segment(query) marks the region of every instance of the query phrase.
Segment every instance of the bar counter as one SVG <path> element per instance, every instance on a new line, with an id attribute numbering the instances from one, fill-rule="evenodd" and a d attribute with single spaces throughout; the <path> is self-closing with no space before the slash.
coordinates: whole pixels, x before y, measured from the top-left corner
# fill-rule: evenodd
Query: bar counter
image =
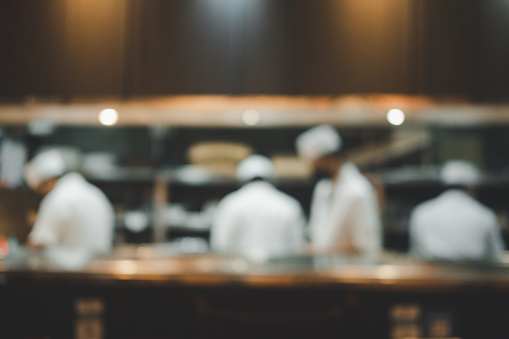
<path id="1" fill-rule="evenodd" d="M 237 256 L 224 256 L 212 254 L 183 254 L 172 251 L 163 251 L 143 246 L 141 247 L 125 247 L 108 256 L 100 256 L 76 263 L 60 262 L 42 254 L 31 254 L 19 259 L 0 261 L 0 283 L 5 284 L 22 279 L 38 280 L 47 282 L 56 281 L 72 283 L 77 281 L 92 284 L 102 284 L 106 282 L 169 285 L 210 286 L 235 285 L 249 287 L 264 287 L 281 288 L 296 287 L 317 288 L 328 286 L 386 289 L 414 289 L 418 290 L 433 289 L 494 289 L 509 291 L 509 264 L 503 262 L 491 263 L 461 263 L 429 262 L 413 260 L 406 255 L 386 253 L 375 261 L 335 256 L 304 256 L 274 259 L 253 259 Z"/>
<path id="2" fill-rule="evenodd" d="M 509 266 L 505 260 L 498 263 L 434 263 L 418 262 L 403 254 L 385 253 L 376 262 L 335 256 L 305 256 L 267 260 L 209 254 L 183 254 L 168 247 L 156 246 L 119 247 L 111 255 L 88 258 L 77 253 L 32 253 L 0 261 L 0 298 L 4 301 L 0 313 L 2 338 L 89 338 L 80 334 L 81 319 L 96 319 L 93 328 L 100 328 L 99 338 L 186 338 L 283 337 L 306 338 L 310 336 L 337 337 L 338 332 L 348 337 L 397 338 L 398 328 L 413 328 L 414 333 L 430 337 L 437 316 L 448 324 L 448 335 L 466 338 L 482 338 L 489 334 L 492 338 L 507 337 L 509 316 Z M 95 309 L 91 316 L 82 314 L 82 309 Z M 404 314 L 414 314 L 410 319 Z"/>

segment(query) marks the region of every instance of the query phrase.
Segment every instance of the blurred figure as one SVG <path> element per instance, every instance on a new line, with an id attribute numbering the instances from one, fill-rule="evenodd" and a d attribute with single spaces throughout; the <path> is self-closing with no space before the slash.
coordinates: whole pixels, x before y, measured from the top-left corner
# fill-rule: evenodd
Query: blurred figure
<path id="1" fill-rule="evenodd" d="M 297 254 L 304 248 L 304 229 L 305 221 L 302 209 L 298 201 L 286 194 L 276 189 L 269 181 L 275 178 L 275 169 L 272 163 L 268 158 L 258 155 L 252 155 L 241 162 L 237 168 L 237 179 L 244 184 L 240 189 L 224 197 L 219 204 L 211 232 L 211 245 L 214 250 L 227 253 L 243 254 L 253 258 L 260 259 Z"/>
<path id="2" fill-rule="evenodd" d="M 478 169 L 472 164 L 465 161 L 455 160 L 445 164 L 441 171 L 441 179 L 447 187 L 446 191 L 437 197 L 419 205 L 412 211 L 409 228 L 410 236 L 410 249 L 412 254 L 417 257 L 433 260 L 487 260 L 499 258 L 503 254 L 504 246 L 498 221 L 494 212 L 474 199 L 472 188 L 479 180 L 480 175 Z"/>
<path id="3" fill-rule="evenodd" d="M 35 224 L 29 236 L 28 245 L 35 247 L 59 246 L 73 248 L 79 248 L 94 253 L 104 253 L 111 250 L 114 224 L 114 214 L 112 206 L 101 190 L 87 182 L 81 175 L 75 172 L 68 172 L 66 162 L 58 150 L 47 150 L 34 157 L 25 168 L 25 176 L 28 186 L 43 197 Z"/>
<path id="4" fill-rule="evenodd" d="M 296 141 L 296 148 L 299 156 L 310 161 L 315 172 L 324 178 L 317 182 L 312 197 L 310 219 L 310 234 L 312 242 L 312 251 L 319 253 L 339 253 L 349 255 L 361 255 L 367 258 L 375 258 L 381 248 L 381 223 L 375 191 L 368 179 L 364 177 L 356 166 L 352 163 L 344 163 L 341 156 L 342 139 L 336 129 L 329 125 L 322 125 L 310 129 L 300 135 Z"/>

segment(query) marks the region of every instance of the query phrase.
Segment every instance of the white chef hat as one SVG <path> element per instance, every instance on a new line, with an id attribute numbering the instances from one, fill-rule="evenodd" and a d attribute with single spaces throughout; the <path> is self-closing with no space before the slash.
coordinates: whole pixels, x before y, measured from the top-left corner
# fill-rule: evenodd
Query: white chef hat
<path id="1" fill-rule="evenodd" d="M 480 173 L 477 167 L 473 164 L 467 161 L 461 160 L 450 160 L 442 167 L 440 175 L 442 182 L 447 185 L 473 186 L 479 182 L 480 178 Z"/>
<path id="2" fill-rule="evenodd" d="M 296 141 L 296 147 L 298 155 L 303 158 L 309 160 L 313 160 L 340 150 L 342 145 L 342 141 L 341 137 L 334 127 L 330 125 L 320 125 L 310 129 L 299 135 Z"/>
<path id="3" fill-rule="evenodd" d="M 49 179 L 58 177 L 62 175 L 68 170 L 63 155 L 57 150 L 53 149 L 42 152 L 36 155 L 27 165 L 25 169 L 25 178 L 28 185 L 33 189 L 35 188 L 45 181 Z"/>
<path id="4" fill-rule="evenodd" d="M 258 177 L 268 180 L 274 179 L 276 175 L 275 168 L 271 160 L 266 157 L 259 155 L 251 155 L 240 162 L 237 168 L 237 179 L 242 182 L 246 182 Z"/>

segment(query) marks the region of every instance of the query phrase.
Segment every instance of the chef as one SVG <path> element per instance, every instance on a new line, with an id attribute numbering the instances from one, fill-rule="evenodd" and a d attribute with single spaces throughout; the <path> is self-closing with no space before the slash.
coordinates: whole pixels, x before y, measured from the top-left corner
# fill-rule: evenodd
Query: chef
<path id="1" fill-rule="evenodd" d="M 274 166 L 268 158 L 260 155 L 253 155 L 241 161 L 237 168 L 237 179 L 244 184 L 240 189 L 224 197 L 219 204 L 211 232 L 211 245 L 214 250 L 225 253 L 240 254 L 256 259 L 263 259 L 297 254 L 303 251 L 305 218 L 300 203 L 293 198 L 275 188 L 270 182 L 276 175 Z"/>
<path id="2" fill-rule="evenodd" d="M 432 260 L 456 260 L 477 261 L 498 259 L 503 254 L 504 244 L 501 236 L 500 225 L 494 212 L 477 201 L 473 195 L 473 187 L 478 183 L 480 176 L 478 169 L 471 163 L 461 160 L 454 160 L 446 163 L 441 170 L 441 179 L 446 187 L 446 191 L 437 197 L 418 205 L 412 212 L 409 225 L 410 239 L 410 250 L 413 255 L 420 258 Z"/>
<path id="3" fill-rule="evenodd" d="M 25 171 L 26 182 L 31 189 L 43 196 L 34 226 L 28 237 L 28 245 L 34 247 L 55 247 L 78 248 L 93 253 L 105 253 L 111 250 L 114 224 L 114 214 L 112 206 L 102 191 L 88 182 L 79 174 L 75 172 L 68 172 L 66 163 L 61 153 L 53 149 L 37 154 L 27 165 Z"/>
<path id="4" fill-rule="evenodd" d="M 381 249 L 382 237 L 381 223 L 378 204 L 374 188 L 370 182 L 353 163 L 343 161 L 341 154 L 342 139 L 334 127 L 327 125 L 320 125 L 307 130 L 296 139 L 296 147 L 298 155 L 311 163 L 313 170 L 323 176 L 324 178 L 317 182 L 312 196 L 309 227 L 312 244 L 312 251 L 318 253 L 333 253 L 345 255 L 360 256 L 375 259 Z"/>

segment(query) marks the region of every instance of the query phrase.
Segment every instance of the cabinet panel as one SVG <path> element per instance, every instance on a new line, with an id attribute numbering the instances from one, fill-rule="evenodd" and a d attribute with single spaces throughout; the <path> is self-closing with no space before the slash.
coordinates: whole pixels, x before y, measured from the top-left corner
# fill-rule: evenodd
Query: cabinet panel
<path id="1" fill-rule="evenodd" d="M 288 61 L 288 52 L 287 1 L 249 0 L 244 1 L 226 0 L 193 0 L 170 2 L 166 1 L 134 2 L 135 9 L 129 19 L 134 34 L 130 35 L 134 58 L 130 60 L 132 64 L 132 93 L 140 95 L 149 94 L 190 94 L 287 93 Z"/>
<path id="2" fill-rule="evenodd" d="M 65 94 L 90 95 L 120 95 L 122 91 L 124 56 L 125 7 L 127 3 L 123 0 L 75 0 L 66 2 L 65 15 L 65 52 L 66 70 L 64 86 L 63 90 Z"/>
<path id="3" fill-rule="evenodd" d="M 508 41 L 509 25 L 509 2 L 501 0 L 491 0 L 489 1 L 481 1 L 479 6 L 480 20 L 480 27 L 478 52 L 479 56 L 479 86 L 480 98 L 484 101 L 490 101 L 505 102 L 509 101 L 509 83 L 507 80 L 509 77 L 509 45 Z"/>
<path id="4" fill-rule="evenodd" d="M 247 13 L 245 24 L 246 32 L 243 45 L 239 46 L 244 55 L 241 61 L 240 74 L 232 74 L 237 76 L 241 84 L 240 92 L 256 94 L 260 93 L 269 94 L 292 94 L 293 89 L 292 76 L 295 71 L 294 54 L 294 30 L 291 26 L 294 21 L 292 17 L 294 4 L 293 0 L 251 0 L 246 3 L 245 9 Z"/>
<path id="5" fill-rule="evenodd" d="M 1 4 L 0 37 L 2 48 L 0 59 L 0 73 L 2 80 L 0 87 L 2 97 L 15 98 L 30 95 L 44 96 L 87 95 L 120 95 L 122 89 L 123 73 L 125 0 L 82 0 L 70 1 L 58 0 L 49 2 L 41 1 L 6 2 Z"/>
<path id="6" fill-rule="evenodd" d="M 52 95 L 60 92 L 62 88 L 62 77 L 64 73 L 64 50 L 63 46 L 64 36 L 64 1 L 56 0 L 51 2 L 32 0 L 25 1 L 4 1 L 0 3 L 0 98 L 21 98 L 30 94 L 43 95 Z"/>
<path id="7" fill-rule="evenodd" d="M 130 42 L 134 56 L 131 60 L 132 84 L 132 93 L 138 95 L 192 94 L 226 93 L 229 89 L 229 19 L 227 6 L 225 13 L 213 5 L 224 5 L 225 1 L 216 0 L 208 1 L 191 0 L 193 1 L 160 1 L 134 2 L 135 8 L 130 18 L 131 29 Z"/>
<path id="8" fill-rule="evenodd" d="M 299 1 L 295 28 L 297 32 L 297 44 L 295 52 L 297 60 L 296 71 L 297 92 L 307 94 L 332 93 L 405 92 L 407 87 L 408 42 L 410 38 L 408 34 L 410 2 L 386 0 L 352 1 L 340 1 L 329 0 L 318 2 Z"/>
<path id="9" fill-rule="evenodd" d="M 412 39 L 409 46 L 410 52 L 410 93 L 437 95 L 463 95 L 467 96 L 472 94 L 475 69 L 474 58 L 475 54 L 474 15 L 475 6 L 472 1 L 457 0 L 439 1 L 429 1 L 422 0 L 412 2 L 412 18 L 410 27 Z"/>

